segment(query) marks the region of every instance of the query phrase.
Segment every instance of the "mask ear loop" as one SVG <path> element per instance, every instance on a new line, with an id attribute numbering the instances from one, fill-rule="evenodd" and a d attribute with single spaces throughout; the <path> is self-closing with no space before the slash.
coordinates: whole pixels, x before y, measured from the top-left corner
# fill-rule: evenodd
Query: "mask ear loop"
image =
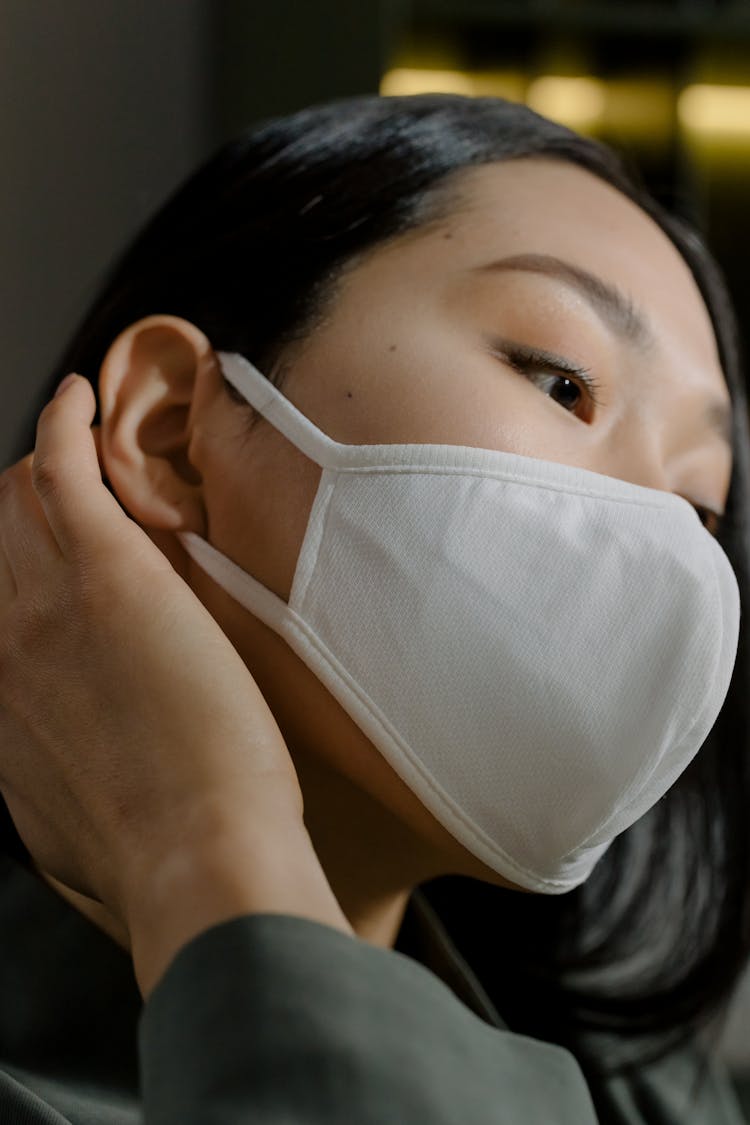
<path id="1" fill-rule="evenodd" d="M 283 626 L 290 613 L 287 603 L 219 551 L 206 540 L 191 531 L 177 532 L 177 537 L 186 551 L 204 572 L 221 586 L 234 600 L 275 631 L 283 636 Z"/>
<path id="2" fill-rule="evenodd" d="M 329 437 L 301 412 L 245 357 L 237 353 L 217 352 L 224 376 L 236 390 L 300 451 L 321 468 L 336 468 L 348 459 L 346 452 L 347 447 Z"/>
<path id="3" fill-rule="evenodd" d="M 217 352 L 222 372 L 237 392 L 308 458 L 323 469 L 331 468 L 348 459 L 348 447 L 336 442 L 321 431 L 307 418 L 256 368 L 243 356 L 237 353 Z M 186 551 L 201 568 L 241 605 L 278 633 L 284 636 L 284 626 L 293 613 L 289 605 L 200 536 L 191 531 L 177 532 L 177 537 Z"/>
<path id="4" fill-rule="evenodd" d="M 688 501 L 676 494 L 634 484 L 585 469 L 504 451 L 448 444 L 375 444 L 355 445 L 337 442 L 322 431 L 287 398 L 247 359 L 238 353 L 217 352 L 223 373 L 235 390 L 301 452 L 322 469 L 364 471 L 388 469 L 439 472 L 479 472 L 486 475 L 609 499 L 619 499 L 661 507 L 678 506 L 691 513 L 690 519 L 698 520 L 697 514 Z"/>

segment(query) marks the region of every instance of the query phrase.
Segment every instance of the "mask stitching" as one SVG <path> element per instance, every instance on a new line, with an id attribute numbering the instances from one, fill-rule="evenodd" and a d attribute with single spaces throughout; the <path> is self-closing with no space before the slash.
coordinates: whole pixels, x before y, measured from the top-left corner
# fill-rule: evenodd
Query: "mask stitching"
<path id="1" fill-rule="evenodd" d="M 291 610 L 294 605 L 298 605 L 301 611 L 316 568 L 319 554 L 326 535 L 332 506 L 332 501 L 337 485 L 336 475 L 323 468 L 308 519 L 298 556 L 287 605 Z M 309 552 L 308 543 L 314 515 L 318 518 L 317 544 L 312 560 L 305 557 Z M 305 573 L 304 583 L 298 580 L 300 565 L 305 558 Z M 319 509 L 324 506 L 322 522 L 318 514 Z"/>
<path id="2" fill-rule="evenodd" d="M 689 510 L 697 520 L 697 515 L 687 501 L 671 493 L 665 493 L 665 499 L 648 500 L 640 498 L 615 496 L 602 492 L 535 480 L 524 480 L 497 472 L 489 472 L 478 469 L 455 468 L 442 466 L 364 465 L 365 466 L 339 467 L 331 471 L 353 475 L 360 473 L 371 475 L 382 473 L 392 475 L 403 474 L 422 475 L 468 476 L 562 493 L 564 494 L 658 510 L 668 510 L 677 501 L 687 505 Z M 706 530 L 699 521 L 701 532 Z"/>

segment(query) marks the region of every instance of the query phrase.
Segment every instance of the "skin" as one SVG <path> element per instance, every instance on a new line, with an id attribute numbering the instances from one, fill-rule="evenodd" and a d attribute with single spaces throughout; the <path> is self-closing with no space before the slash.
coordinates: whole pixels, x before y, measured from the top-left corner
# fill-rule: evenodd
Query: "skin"
<path id="1" fill-rule="evenodd" d="M 409 895 L 417 884 L 436 875 L 459 872 L 500 884 L 503 880 L 457 843 L 421 805 L 315 677 L 277 636 L 225 594 L 182 550 L 175 532 L 194 530 L 280 596 L 287 599 L 320 471 L 266 422 L 235 402 L 225 390 L 212 344 L 194 324 L 160 313 L 132 324 L 113 342 L 100 369 L 100 460 L 123 508 L 193 590 L 234 650 L 226 659 L 239 686 L 243 673 L 230 661 L 238 653 L 250 689 L 260 689 L 247 704 L 227 703 L 222 740 L 209 728 L 190 756 L 175 733 L 152 774 L 145 765 L 132 782 L 133 808 L 142 798 L 152 812 L 145 845 L 134 813 L 121 816 L 116 836 L 97 826 L 97 847 L 78 847 L 75 829 L 64 836 L 71 860 L 56 867 L 35 837 L 42 812 L 8 801 L 45 880 L 122 944 L 132 948 L 144 995 L 152 988 L 178 947 L 206 926 L 237 913 L 271 910 L 302 914 L 384 947 L 393 945 Z M 459 198 L 448 219 L 373 249 L 346 272 L 323 324 L 285 356 L 283 392 L 322 429 L 340 442 L 440 442 L 503 450 L 565 463 L 681 495 L 697 506 L 723 511 L 731 475 L 731 447 L 702 417 L 709 402 L 730 403 L 707 310 L 686 264 L 658 226 L 622 195 L 581 168 L 535 159 L 486 166 L 461 174 Z M 624 339 L 579 290 L 561 280 L 526 270 L 480 271 L 486 262 L 519 254 L 553 254 L 613 284 L 644 311 L 651 343 Z M 600 404 L 593 404 L 583 386 L 542 370 L 521 375 L 495 345 L 498 337 L 558 354 L 596 376 Z M 232 756 L 226 747 L 246 731 L 250 704 L 273 780 L 236 785 L 249 751 Z M 55 470 L 40 474 L 27 466 L 44 509 L 67 494 Z M 178 657 L 200 676 L 203 649 L 189 638 L 192 619 L 186 602 Z M 175 712 L 201 706 L 168 686 L 164 655 L 150 673 Z M 114 783 L 105 776 L 79 799 L 82 808 L 105 807 Z M 145 612 L 138 623 L 120 625 L 135 653 L 147 647 L 150 626 Z M 90 423 L 83 381 L 65 406 L 78 426 Z M 112 543 L 123 558 L 125 529 L 104 506 L 96 518 L 112 522 Z M 180 800 L 167 790 L 158 803 L 145 797 L 180 774 Z M 63 429 L 62 396 L 47 418 L 47 430 Z M 206 834 L 205 777 L 208 772 L 215 798 Z M 191 913 L 167 905 L 178 897 L 200 903 Z M 19 779 L 7 774 L 2 791 L 25 792 Z M 54 436 L 60 450 L 76 438 L 72 419 L 68 436 Z M 138 860 L 126 860 L 122 839 L 130 840 Z M 133 673 L 111 666 L 109 683 Z M 123 750 L 123 771 L 139 772 Z M 132 709 L 133 683 L 121 706 Z M 143 547 L 131 541 L 131 563 Z M 42 756 L 35 780 L 49 768 Z"/>

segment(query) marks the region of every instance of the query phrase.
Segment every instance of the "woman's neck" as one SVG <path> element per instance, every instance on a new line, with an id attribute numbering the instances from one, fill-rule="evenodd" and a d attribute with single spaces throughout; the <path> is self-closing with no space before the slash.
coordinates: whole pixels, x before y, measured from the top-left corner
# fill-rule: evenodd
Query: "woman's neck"
<path id="1" fill-rule="evenodd" d="M 319 758 L 295 753 L 294 760 L 303 795 L 305 823 L 317 855 L 336 898 L 357 935 L 372 944 L 391 949 L 395 943 L 411 893 L 418 884 L 436 875 L 434 855 L 403 822 L 365 791 Z"/>

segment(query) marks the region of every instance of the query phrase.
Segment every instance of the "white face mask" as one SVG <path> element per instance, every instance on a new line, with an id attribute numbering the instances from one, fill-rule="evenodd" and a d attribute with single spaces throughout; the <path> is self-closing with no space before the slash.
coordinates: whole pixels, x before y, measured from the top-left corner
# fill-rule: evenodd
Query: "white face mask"
<path id="1" fill-rule="evenodd" d="M 740 611 L 737 582 L 728 559 L 686 499 L 575 467 L 504 452 L 449 445 L 345 445 L 328 438 L 241 355 L 218 352 L 226 379 L 283 435 L 323 470 L 296 568 L 288 605 L 193 532 L 179 536 L 190 556 L 233 598 L 279 634 L 321 681 L 430 812 L 470 852 L 510 881 L 530 890 L 559 894 L 583 882 L 613 839 L 658 801 L 694 757 L 717 718 L 729 685 L 737 649 Z"/>

